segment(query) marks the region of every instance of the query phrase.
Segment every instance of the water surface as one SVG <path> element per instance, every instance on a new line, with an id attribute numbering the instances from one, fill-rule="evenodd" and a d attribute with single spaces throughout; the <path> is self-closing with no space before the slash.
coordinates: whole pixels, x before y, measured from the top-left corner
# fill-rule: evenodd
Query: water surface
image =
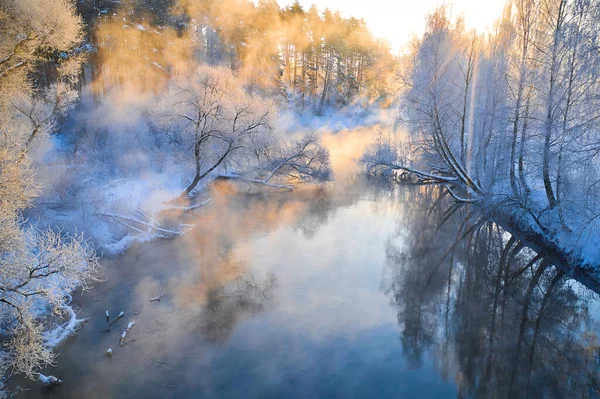
<path id="1" fill-rule="evenodd" d="M 324 187 L 302 189 L 292 193 L 240 193 L 240 188 L 218 183 L 211 192 L 212 205 L 186 217 L 197 227 L 183 238 L 138 245 L 120 257 L 103 260 L 106 282 L 97 283 L 93 290 L 73 299 L 81 317 L 90 318 L 84 328 L 59 348 L 58 366 L 45 371 L 66 381 L 51 392 L 28 382 L 19 397 L 32 398 L 48 395 L 66 398 L 310 398 L 597 397 L 600 381 L 598 373 L 598 303 L 595 296 L 509 234 L 490 221 L 479 220 L 474 210 L 455 206 L 439 186 L 403 186 L 351 173 L 338 175 L 337 181 Z M 108 309 L 113 316 L 124 310 L 126 317 L 109 328 L 104 315 Z M 130 320 L 136 320 L 122 347 L 118 346 L 120 335 Z M 103 355 L 108 347 L 114 351 L 112 359 Z M 165 295 L 159 303 L 149 300 L 159 294 Z"/>

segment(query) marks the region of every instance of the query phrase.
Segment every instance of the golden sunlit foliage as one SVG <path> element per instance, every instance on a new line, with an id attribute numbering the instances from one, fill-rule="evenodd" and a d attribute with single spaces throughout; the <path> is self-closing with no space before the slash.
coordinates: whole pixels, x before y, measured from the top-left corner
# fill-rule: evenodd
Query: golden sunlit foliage
<path id="1" fill-rule="evenodd" d="M 28 75 L 38 62 L 55 58 L 59 65 L 59 74 L 63 77 L 71 77 L 79 72 L 78 66 L 81 59 L 77 56 L 74 47 L 82 40 L 82 23 L 80 17 L 76 15 L 73 4 L 67 0 L 1 0 L 0 5 L 0 59 L 0 107 L 4 108 L 6 99 L 15 94 L 22 92 L 24 88 L 29 87 Z M 63 57 L 57 57 L 61 52 Z M 71 57 L 65 57 L 69 52 Z"/>
<path id="2" fill-rule="evenodd" d="M 229 66 L 250 87 L 283 96 L 288 101 L 294 101 L 303 107 L 311 106 L 319 113 L 325 106 L 344 106 L 358 98 L 385 103 L 391 100 L 397 61 L 384 41 L 374 38 L 361 19 L 343 17 L 338 13 L 326 9 L 321 15 L 314 6 L 305 11 L 298 2 L 283 9 L 274 1 L 261 1 L 256 5 L 249 0 L 203 1 L 180 0 L 168 8 L 168 17 L 157 20 L 158 8 L 147 2 L 141 4 L 125 3 L 117 9 L 100 10 L 99 17 L 95 15 L 92 41 L 98 52 L 96 66 L 103 79 L 93 76 L 102 92 L 105 86 L 134 84 L 142 89 L 161 87 L 167 76 L 200 63 L 217 64 Z"/>

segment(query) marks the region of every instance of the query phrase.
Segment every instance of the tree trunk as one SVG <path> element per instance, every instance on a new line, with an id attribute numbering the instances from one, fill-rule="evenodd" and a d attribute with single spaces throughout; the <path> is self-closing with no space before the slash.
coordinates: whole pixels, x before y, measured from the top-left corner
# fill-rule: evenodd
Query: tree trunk
<path id="1" fill-rule="evenodd" d="M 562 30 L 562 26 L 564 15 L 565 1 L 561 0 L 559 6 L 553 35 L 552 50 L 551 55 L 549 88 L 547 102 L 543 155 L 543 162 L 542 169 L 544 186 L 550 209 L 553 209 L 556 205 L 556 198 L 553 189 L 550 177 L 550 159 L 551 141 L 554 122 L 554 107 L 555 87 L 558 70 L 558 46 Z"/>
<path id="2" fill-rule="evenodd" d="M 223 154 L 217 161 L 217 162 L 203 173 L 200 173 L 200 167 L 199 158 L 197 158 L 196 168 L 196 172 L 195 176 L 193 180 L 180 195 L 179 198 L 184 198 L 196 187 L 199 182 L 218 167 L 235 148 L 233 146 L 233 142 L 230 142 L 226 150 Z"/>
<path id="3" fill-rule="evenodd" d="M 530 104 L 530 96 L 528 93 L 525 108 L 525 114 L 523 118 L 523 125 L 521 133 L 521 137 L 519 153 L 518 162 L 520 187 L 523 191 L 522 193 L 526 202 L 529 197 L 530 189 L 526 181 L 525 173 L 524 168 L 524 158 L 526 138 L 528 123 Z"/>

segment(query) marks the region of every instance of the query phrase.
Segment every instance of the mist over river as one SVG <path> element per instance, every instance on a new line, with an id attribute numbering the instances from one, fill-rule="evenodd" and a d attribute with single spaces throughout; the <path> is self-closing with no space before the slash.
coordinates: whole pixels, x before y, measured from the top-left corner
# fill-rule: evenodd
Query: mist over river
<path id="1" fill-rule="evenodd" d="M 484 398 L 600 398 L 600 0 L 487 0 L 484 7 L 472 0 L 404 2 L 370 2 L 283 0 L 0 0 L 0 399 L 68 398 L 75 399 Z M 387 13 L 393 25 L 378 17 Z"/>
<path id="2" fill-rule="evenodd" d="M 249 191 L 246 185 L 219 182 L 206 195 L 212 198 L 210 206 L 185 214 L 186 221 L 197 227 L 180 238 L 135 245 L 122 255 L 102 260 L 105 281 L 97 283 L 91 291 L 73 296 L 73 305 L 89 322 L 59 347 L 58 367 L 43 371 L 65 381 L 51 390 L 23 380 L 18 381 L 25 389 L 17 397 L 34 398 L 49 395 L 64 398 L 275 398 L 354 397 L 401 398 L 486 396 L 499 398 L 519 391 L 531 397 L 549 396 L 592 397 L 597 393 L 597 360 L 598 302 L 595 296 L 492 222 L 478 220 L 471 208 L 457 206 L 438 185 L 402 185 L 362 174 L 357 168 L 349 138 L 354 137 L 356 148 L 367 134 L 348 131 L 323 138 L 331 151 L 337 180 L 321 187 L 307 187 L 291 192 Z M 126 316 L 110 326 L 104 318 L 107 309 L 113 321 L 121 310 Z M 130 321 L 136 321 L 120 347 L 120 336 Z M 508 267 L 510 278 L 499 278 L 499 269 Z M 104 355 L 112 347 L 112 358 Z"/>

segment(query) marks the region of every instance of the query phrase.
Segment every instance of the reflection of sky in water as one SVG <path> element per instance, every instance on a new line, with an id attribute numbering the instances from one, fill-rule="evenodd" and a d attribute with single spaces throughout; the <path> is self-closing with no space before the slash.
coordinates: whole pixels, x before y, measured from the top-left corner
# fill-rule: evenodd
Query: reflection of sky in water
<path id="1" fill-rule="evenodd" d="M 249 239 L 236 249 L 238 257 L 246 259 L 257 276 L 272 272 L 277 278 L 273 304 L 269 310 L 237 324 L 234 332 L 207 370 L 214 393 L 228 397 L 368 397 L 374 395 L 380 397 L 420 397 L 419 393 L 426 390 L 432 394 L 451 395 L 455 392 L 452 384 L 443 382 L 433 371 L 430 361 L 421 370 L 408 370 L 399 344 L 396 313 L 380 290 L 381 274 L 384 266 L 386 239 L 397 228 L 391 209 L 374 210 L 371 202 L 364 200 L 336 211 L 333 217 L 310 238 L 291 226 L 283 226 L 270 233 Z"/>
<path id="2" fill-rule="evenodd" d="M 418 397 L 423 389 L 433 395 L 454 396 L 455 388 L 452 383 L 444 382 L 434 370 L 429 358 L 421 369 L 409 370 L 403 357 L 396 311 L 381 288 L 387 240 L 398 232 L 398 208 L 388 199 L 376 203 L 367 199 L 349 199 L 336 195 L 316 228 L 303 229 L 302 218 L 307 216 L 299 205 L 286 205 L 270 216 L 263 213 L 245 212 L 215 218 L 222 221 L 231 219 L 232 226 L 219 225 L 226 237 L 229 230 L 246 230 L 233 240 L 221 237 L 209 228 L 183 240 L 152 243 L 133 250 L 124 258 L 109 261 L 108 281 L 97 288 L 98 292 L 85 294 L 82 316 L 91 316 L 90 322 L 63 350 L 59 360 L 60 369 L 51 371 L 68 381 L 59 390 L 66 397 L 132 396 L 137 397 L 305 397 Z M 215 286 L 230 286 L 238 274 L 260 286 L 267 275 L 275 275 L 275 283 L 258 311 L 230 310 L 247 305 L 227 304 L 232 292 L 220 293 L 214 305 L 206 281 L 214 281 Z M 101 316 L 107 307 L 115 314 L 123 308 L 127 319 L 109 333 L 100 333 L 107 326 Z M 126 345 L 120 349 L 115 339 L 129 319 L 137 320 Z M 148 299 L 160 293 L 166 294 L 161 303 L 150 303 Z M 112 359 L 101 356 L 110 345 L 115 354 Z M 198 261 L 211 258 L 209 271 Z M 218 310 L 212 313 L 207 311 L 213 304 Z"/>
<path id="3" fill-rule="evenodd" d="M 234 332 L 206 371 L 217 396 L 234 397 L 398 397 L 419 397 L 423 389 L 434 395 L 454 395 L 453 384 L 443 382 L 433 370 L 430 361 L 420 370 L 408 370 L 399 344 L 396 313 L 380 290 L 382 269 L 384 265 L 386 240 L 397 226 L 391 210 L 374 211 L 370 201 L 359 201 L 349 207 L 338 209 L 332 218 L 310 238 L 306 238 L 300 231 L 289 226 L 280 227 L 271 233 L 247 240 L 237 250 L 251 265 L 252 271 L 258 275 L 272 273 L 277 276 L 273 305 L 269 310 L 237 324 Z"/>
<path id="4" fill-rule="evenodd" d="M 388 300 L 380 293 L 381 270 L 384 264 L 386 237 L 394 227 L 394 220 L 385 214 L 372 214 L 367 201 L 361 201 L 351 207 L 339 210 L 328 224 L 319 229 L 313 239 L 307 239 L 291 228 L 280 228 L 273 233 L 250 241 L 246 245 L 251 248 L 253 269 L 276 274 L 278 279 L 277 290 L 275 294 L 278 323 L 293 329 L 303 329 L 302 333 L 319 340 L 333 334 L 353 335 L 375 326 L 395 323 L 393 310 L 389 308 Z"/>
<path id="5" fill-rule="evenodd" d="M 243 323 L 220 356 L 212 365 L 209 372 L 214 376 L 218 391 L 227 397 L 421 397 L 423 390 L 434 396 L 453 396 L 455 389 L 451 383 L 446 383 L 433 371 L 430 363 L 418 370 L 408 370 L 398 343 L 397 332 L 391 325 L 372 326 L 350 337 L 342 333 L 327 335 L 318 340 L 302 334 L 302 328 L 295 329 L 279 326 L 269 328 L 270 316 L 265 316 Z M 231 374 L 231 362 L 237 363 L 239 367 Z M 226 373 L 230 375 L 219 375 L 220 370 Z"/>
<path id="6" fill-rule="evenodd" d="M 181 239 L 154 242 L 131 249 L 125 256 L 104 260 L 106 281 L 73 301 L 81 310 L 80 317 L 90 317 L 84 329 L 60 348 L 59 368 L 43 371 L 66 381 L 55 393 L 64 398 L 96 398 L 119 397 L 149 398 L 216 397 L 223 398 L 344 397 L 447 397 L 490 396 L 479 390 L 488 364 L 492 365 L 490 387 L 499 397 L 510 380 L 525 293 L 534 271 L 524 272 L 512 282 L 507 295 L 497 295 L 497 312 L 492 305 L 500 254 L 507 240 L 485 239 L 485 228 L 474 237 L 488 250 L 481 259 L 466 261 L 464 244 L 457 247 L 455 258 L 439 261 L 458 235 L 462 210 L 437 231 L 448 205 L 431 208 L 438 195 L 435 188 L 398 186 L 392 192 L 374 180 L 353 179 L 354 170 L 345 167 L 352 146 L 335 146 L 332 156 L 338 179 L 321 191 L 299 190 L 294 193 L 234 196 L 226 186 L 212 192 L 213 204 L 190 217 L 197 228 Z M 548 302 L 546 313 L 540 324 L 532 386 L 553 391 L 555 382 L 570 392 L 574 379 L 598 368 L 593 356 L 597 348 L 581 338 L 598 332 L 594 321 L 600 319 L 599 301 L 588 301 L 591 319 L 582 310 L 589 295 L 562 282 Z M 532 331 L 542 299 L 555 271 L 549 270 L 532 294 L 517 375 L 526 375 Z M 127 316 L 108 331 L 104 313 L 108 308 L 113 316 L 123 309 Z M 130 319 L 137 321 L 122 348 L 118 346 L 120 333 Z M 514 272 L 534 256 L 523 250 L 511 264 Z M 20 396 L 33 399 L 44 392 L 30 382 L 23 385 L 33 388 Z M 490 356 L 488 336 L 496 312 L 494 348 Z M 587 385 L 577 385 L 576 397 L 591 390 Z M 161 293 L 165 295 L 161 302 L 150 303 L 149 299 Z M 328 140 L 347 140 L 347 135 L 329 136 Z M 104 351 L 112 346 L 113 358 L 105 358 Z"/>

